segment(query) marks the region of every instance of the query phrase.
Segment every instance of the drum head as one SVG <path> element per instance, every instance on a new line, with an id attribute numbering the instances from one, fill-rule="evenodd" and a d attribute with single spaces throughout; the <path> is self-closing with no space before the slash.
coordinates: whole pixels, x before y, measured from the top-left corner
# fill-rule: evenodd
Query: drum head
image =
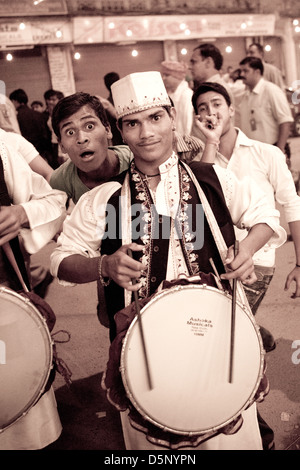
<path id="1" fill-rule="evenodd" d="M 0 288 L 0 409 L 0 429 L 4 429 L 22 417 L 36 403 L 43 391 L 49 377 L 52 363 L 52 343 L 49 331 L 43 318 L 33 304 L 15 292 L 5 288 Z"/>
<path id="2" fill-rule="evenodd" d="M 238 303 L 236 307 L 235 334 L 233 372 L 233 381 L 229 384 L 229 370 L 232 297 L 212 287 L 192 285 L 171 288 L 156 295 L 141 311 L 142 322 L 153 388 L 149 390 L 139 327 L 136 316 L 131 324 L 124 340 L 121 355 L 121 372 L 124 385 L 128 396 L 134 406 L 144 418 L 159 427 L 174 433 L 190 435 L 214 431 L 229 423 L 241 413 L 252 401 L 261 379 L 263 367 L 263 351 L 260 335 L 252 317 Z"/>

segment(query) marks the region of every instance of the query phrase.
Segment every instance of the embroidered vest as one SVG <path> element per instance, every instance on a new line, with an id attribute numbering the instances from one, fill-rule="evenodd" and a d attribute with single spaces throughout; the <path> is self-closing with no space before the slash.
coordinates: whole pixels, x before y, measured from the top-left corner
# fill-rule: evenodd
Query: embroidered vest
<path id="1" fill-rule="evenodd" d="M 139 294 L 139 298 L 145 298 L 154 293 L 157 288 L 166 277 L 170 237 L 168 233 L 171 223 L 170 217 L 157 214 L 148 189 L 141 177 L 132 164 L 129 170 L 131 205 L 141 204 L 141 212 L 144 208 L 144 217 L 139 219 L 144 221 L 144 227 L 135 227 L 132 236 L 132 241 L 144 246 L 143 262 L 149 267 Z M 180 203 L 182 211 L 175 221 L 178 231 L 182 235 L 179 237 L 186 264 L 190 275 L 194 275 L 200 272 L 209 273 L 212 269 L 208 258 L 213 258 L 214 262 L 219 273 L 225 272 L 218 250 L 205 216 L 201 228 L 204 242 L 202 247 L 196 246 L 193 239 L 190 239 L 190 233 L 199 233 L 199 227 L 195 228 L 196 214 L 196 206 L 201 203 L 198 193 L 183 165 L 179 161 L 179 174 L 181 193 Z M 230 214 L 225 202 L 221 186 L 212 165 L 199 162 L 190 165 L 206 196 L 211 206 L 227 246 L 233 245 L 235 239 L 233 226 Z M 110 236 L 108 219 L 106 235 L 102 242 L 101 253 L 110 255 L 115 252 L 122 245 L 120 207 L 121 188 L 109 199 L 107 204 L 114 207 L 116 215 L 116 229 L 114 236 Z M 112 281 L 105 289 L 106 304 L 110 323 L 110 336 L 111 340 L 116 336 L 114 314 L 124 307 L 124 290 Z M 115 179 L 122 184 L 127 172 L 124 172 Z M 134 258 L 141 261 L 141 252 L 134 252 Z M 133 217 L 137 214 L 132 214 L 132 224 L 136 223 Z M 111 213 L 107 207 L 107 214 Z M 188 211 L 184 212 L 188 207 Z"/>

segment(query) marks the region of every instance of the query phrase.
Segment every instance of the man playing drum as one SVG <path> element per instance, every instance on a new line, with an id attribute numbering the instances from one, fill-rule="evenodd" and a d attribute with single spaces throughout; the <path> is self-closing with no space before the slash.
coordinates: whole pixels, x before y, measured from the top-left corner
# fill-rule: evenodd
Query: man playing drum
<path id="1" fill-rule="evenodd" d="M 32 450 L 44 448 L 58 438 L 62 430 L 53 389 L 46 380 L 46 376 L 52 366 L 50 358 L 48 371 L 37 370 L 32 363 L 27 363 L 27 349 L 31 349 L 30 334 L 22 329 L 24 324 L 28 325 L 27 321 L 18 323 L 22 310 L 22 297 L 17 293 L 23 286 L 12 267 L 10 256 L 12 248 L 28 290 L 30 290 L 30 277 L 26 271 L 25 264 L 21 264 L 22 255 L 17 242 L 21 235 L 27 253 L 36 253 L 53 238 L 60 229 L 65 215 L 66 195 L 61 191 L 53 190 L 43 177 L 33 172 L 20 154 L 11 147 L 0 140 L 0 198 L 1 202 L 0 215 L 0 300 L 1 304 L 0 329 L 1 354 L 0 363 L 1 397 L 0 424 L 0 450 Z M 51 350 L 51 340 L 41 317 L 40 329 L 45 329 L 44 341 L 49 340 L 44 349 Z M 41 390 L 36 390 L 35 386 L 40 380 L 39 374 L 45 374 L 45 383 Z M 38 361 L 44 350 L 36 344 L 34 354 Z M 28 303 L 23 300 L 24 308 L 24 318 L 30 320 Z M 33 320 L 29 333 L 33 333 L 39 322 Z M 28 384 L 27 388 L 19 377 L 25 377 Z M 19 409 L 16 402 L 25 405 Z M 33 400 L 36 393 L 37 400 Z"/>
<path id="2" fill-rule="evenodd" d="M 134 73 L 113 84 L 112 93 L 118 116 L 118 124 L 124 140 L 129 146 L 134 155 L 134 159 L 128 170 L 109 182 L 83 195 L 64 225 L 57 247 L 51 255 L 51 272 L 64 283 L 78 283 L 91 282 L 99 279 L 104 286 L 110 322 L 110 336 L 113 343 L 117 333 L 114 315 L 125 307 L 132 305 L 132 295 L 137 293 L 140 301 L 146 301 L 157 289 L 163 281 L 172 281 L 183 275 L 187 278 L 212 271 L 211 258 L 219 277 L 225 282 L 237 279 L 246 283 L 253 283 L 253 254 L 267 242 L 279 247 L 286 239 L 286 233 L 279 225 L 279 213 L 268 205 L 264 195 L 251 179 L 246 178 L 240 183 L 230 171 L 198 162 L 190 164 L 192 169 L 179 160 L 174 148 L 175 114 L 159 73 L 155 72 Z M 221 432 L 208 439 L 200 439 L 196 446 L 185 437 L 185 448 L 206 449 L 262 449 L 256 414 L 256 408 L 254 404 L 243 412 L 243 424 L 234 434 L 226 435 Z M 158 438 L 155 444 L 149 442 L 145 433 L 137 430 L 131 426 L 126 411 L 121 414 L 126 449 L 161 449 Z M 240 244 L 238 254 L 233 254 L 234 235 L 232 222 L 239 227 L 248 229 L 248 235 Z M 128 252 L 128 248 L 133 252 L 133 258 Z M 89 123 L 93 127 L 93 115 Z"/>

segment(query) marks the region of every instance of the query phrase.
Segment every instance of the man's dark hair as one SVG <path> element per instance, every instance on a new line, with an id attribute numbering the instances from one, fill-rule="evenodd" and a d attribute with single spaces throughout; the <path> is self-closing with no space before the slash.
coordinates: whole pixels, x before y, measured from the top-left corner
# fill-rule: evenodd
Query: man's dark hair
<path id="1" fill-rule="evenodd" d="M 207 92 L 212 91 L 222 95 L 225 99 L 228 106 L 232 105 L 231 104 L 231 100 L 229 95 L 227 91 L 221 84 L 214 82 L 205 82 L 199 86 L 194 92 L 193 96 L 192 97 L 192 103 L 196 114 L 198 114 L 197 107 L 197 100 L 199 96 Z"/>
<path id="2" fill-rule="evenodd" d="M 16 101 L 21 104 L 27 104 L 28 102 L 28 97 L 26 93 L 23 89 L 15 89 L 9 96 L 10 100 L 12 100 Z"/>
<path id="3" fill-rule="evenodd" d="M 204 58 L 206 58 L 210 57 L 213 59 L 215 67 L 216 70 L 220 70 L 222 68 L 223 62 L 223 57 L 219 49 L 214 45 L 209 43 L 205 43 L 200 45 L 195 48 L 194 47 L 194 51 L 198 50 L 200 55 Z"/>
<path id="4" fill-rule="evenodd" d="M 250 44 L 248 48 L 249 51 L 250 47 L 255 46 L 259 52 L 263 57 L 264 53 L 264 49 L 263 46 L 259 43 L 254 42 Z"/>
<path id="5" fill-rule="evenodd" d="M 50 98 L 54 96 L 60 99 L 64 98 L 64 94 L 60 91 L 52 89 L 48 89 L 44 94 L 44 98 L 45 100 L 49 100 Z"/>
<path id="6" fill-rule="evenodd" d="M 264 66 L 261 59 L 256 57 L 248 56 L 247 56 L 238 64 L 241 65 L 247 65 L 248 63 L 249 67 L 250 67 L 256 70 L 260 70 L 262 76 L 264 71 Z"/>
<path id="7" fill-rule="evenodd" d="M 107 73 L 104 77 L 104 82 L 106 87 L 110 92 L 111 88 L 111 85 L 120 79 L 119 74 L 115 72 L 109 72 L 111 73 Z"/>
<path id="8" fill-rule="evenodd" d="M 78 92 L 62 99 L 57 103 L 53 110 L 52 119 L 52 126 L 55 133 L 60 141 L 61 136 L 59 126 L 61 122 L 77 112 L 84 106 L 88 106 L 93 109 L 95 113 L 105 127 L 110 127 L 105 110 L 103 106 L 98 98 L 87 93 L 82 92 Z"/>
<path id="9" fill-rule="evenodd" d="M 33 101 L 32 100 L 31 107 L 34 105 L 38 105 L 42 107 L 43 107 L 43 103 L 41 101 L 37 100 Z"/>

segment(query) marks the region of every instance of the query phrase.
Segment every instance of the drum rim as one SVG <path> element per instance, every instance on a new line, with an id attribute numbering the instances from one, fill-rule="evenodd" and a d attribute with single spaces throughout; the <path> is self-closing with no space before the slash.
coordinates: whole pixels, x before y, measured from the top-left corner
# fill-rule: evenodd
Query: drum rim
<path id="1" fill-rule="evenodd" d="M 235 301 L 245 313 L 251 322 L 257 335 L 260 352 L 260 358 L 259 371 L 256 382 L 250 395 L 243 406 L 230 418 L 221 424 L 202 431 L 181 431 L 162 424 L 147 414 L 136 401 L 134 396 L 127 383 L 124 361 L 128 340 L 134 327 L 138 320 L 138 315 L 136 314 L 129 326 L 122 344 L 120 359 L 120 370 L 123 383 L 127 396 L 136 410 L 140 413 L 143 418 L 164 431 L 179 435 L 188 436 L 196 436 L 218 431 L 231 423 L 240 416 L 248 407 L 254 403 L 254 398 L 260 383 L 263 376 L 264 364 L 264 356 L 265 354 L 262 339 L 259 331 L 259 327 L 256 322 L 253 314 L 238 300 Z M 155 303 L 162 297 L 168 295 L 172 292 L 191 289 L 199 290 L 199 289 L 212 291 L 222 295 L 230 299 L 233 297 L 227 292 L 206 284 L 191 284 L 189 285 L 177 285 L 163 290 L 155 294 L 145 306 L 140 311 L 141 315 L 154 303 Z"/>
<path id="2" fill-rule="evenodd" d="M 6 424 L 0 426 L 0 433 L 4 431 L 13 425 L 29 413 L 29 412 L 36 404 L 44 393 L 50 375 L 53 368 L 53 342 L 47 323 L 45 319 L 29 298 L 25 297 L 9 288 L 1 286 L 0 289 L 0 296 L 2 292 L 3 293 L 11 295 L 19 300 L 33 310 L 33 311 L 37 316 L 41 324 L 49 342 L 49 364 L 48 371 L 43 380 L 43 384 L 39 392 L 36 392 L 33 396 L 31 400 L 25 405 L 26 409 L 21 411 L 16 415 Z"/>

